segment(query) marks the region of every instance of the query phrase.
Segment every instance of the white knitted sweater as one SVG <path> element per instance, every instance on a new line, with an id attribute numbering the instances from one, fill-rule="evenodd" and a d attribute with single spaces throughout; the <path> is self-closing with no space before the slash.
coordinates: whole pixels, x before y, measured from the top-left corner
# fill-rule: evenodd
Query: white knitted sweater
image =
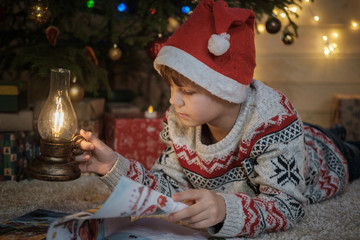
<path id="1" fill-rule="evenodd" d="M 288 229 L 294 226 L 305 214 L 304 208 L 307 204 L 321 201 L 344 191 L 348 184 L 348 171 L 346 161 L 332 142 L 322 133 L 303 124 L 289 101 L 283 94 L 270 88 L 258 81 L 254 80 L 249 88 L 246 101 L 242 105 L 237 121 L 228 135 L 218 143 L 211 145 L 204 145 L 201 141 L 202 127 L 184 127 L 175 114 L 172 107 L 168 111 L 161 137 L 168 145 L 152 169 L 148 171 L 137 161 L 126 159 L 119 155 L 118 160 L 111 171 L 101 179 L 113 190 L 121 176 L 127 176 L 132 179 L 170 196 L 175 192 L 181 191 L 191 188 L 204 188 L 216 192 L 224 197 L 226 205 L 226 218 L 224 222 L 208 229 L 212 235 L 228 237 L 235 236 L 255 236 L 265 232 L 279 231 Z"/>

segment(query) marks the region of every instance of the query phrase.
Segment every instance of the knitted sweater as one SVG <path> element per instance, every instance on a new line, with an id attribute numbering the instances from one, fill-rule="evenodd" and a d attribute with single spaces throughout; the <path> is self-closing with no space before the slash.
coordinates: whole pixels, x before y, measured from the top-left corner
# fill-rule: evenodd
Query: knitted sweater
<path id="1" fill-rule="evenodd" d="M 152 169 L 147 171 L 141 164 L 134 160 L 129 160 L 119 155 L 116 163 L 110 172 L 101 179 L 113 190 L 120 177 L 124 175 L 132 179 L 170 196 L 174 193 L 192 188 L 201 188 L 208 189 L 222 195 L 226 204 L 226 217 L 223 223 L 209 228 L 209 232 L 215 236 L 256 236 L 262 233 L 285 230 L 294 226 L 304 215 L 306 204 L 322 201 L 345 190 L 348 184 L 348 171 L 346 161 L 334 144 L 322 133 L 308 126 L 304 126 L 295 110 L 287 98 L 282 94 L 254 79 L 248 90 L 246 101 L 242 105 L 236 122 L 229 134 L 221 141 L 211 145 L 204 145 L 201 141 L 202 127 L 184 127 L 171 106 L 165 118 L 164 128 L 160 137 L 168 145 Z"/>

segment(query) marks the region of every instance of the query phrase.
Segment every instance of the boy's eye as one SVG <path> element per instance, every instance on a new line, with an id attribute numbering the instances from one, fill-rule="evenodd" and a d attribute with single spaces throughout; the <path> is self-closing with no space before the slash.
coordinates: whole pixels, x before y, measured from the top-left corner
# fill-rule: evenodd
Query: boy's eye
<path id="1" fill-rule="evenodd" d="M 187 95 L 192 95 L 196 92 L 189 90 L 184 90 L 183 88 L 182 92 Z"/>

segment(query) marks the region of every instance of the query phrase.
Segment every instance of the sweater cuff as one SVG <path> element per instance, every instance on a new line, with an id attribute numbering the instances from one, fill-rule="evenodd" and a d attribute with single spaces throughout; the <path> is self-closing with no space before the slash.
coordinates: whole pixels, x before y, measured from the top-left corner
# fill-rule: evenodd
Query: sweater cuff
<path id="1" fill-rule="evenodd" d="M 122 176 L 126 175 L 126 166 L 128 162 L 128 160 L 116 152 L 117 156 L 117 159 L 114 165 L 108 173 L 100 178 L 110 189 L 112 191 L 114 190 L 119 181 Z"/>
<path id="2" fill-rule="evenodd" d="M 241 207 L 238 206 L 239 198 L 234 195 L 230 194 L 220 194 L 224 199 L 225 200 L 226 208 L 226 216 L 224 221 L 222 225 L 217 225 L 214 226 L 209 228 L 208 230 L 211 235 L 221 237 L 232 237 L 236 236 L 240 233 L 242 229 L 244 224 L 244 220 L 243 218 L 244 214 Z M 216 228 L 219 226 L 221 226 L 221 228 Z"/>

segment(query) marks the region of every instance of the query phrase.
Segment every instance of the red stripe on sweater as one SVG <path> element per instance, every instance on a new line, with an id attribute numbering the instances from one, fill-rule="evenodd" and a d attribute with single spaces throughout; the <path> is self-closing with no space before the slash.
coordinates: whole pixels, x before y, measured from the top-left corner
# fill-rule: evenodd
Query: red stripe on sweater
<path id="1" fill-rule="evenodd" d="M 242 230 L 239 234 L 239 235 L 246 236 L 253 236 L 258 232 L 260 225 L 260 215 L 255 203 L 251 198 L 249 195 L 242 193 L 236 193 L 235 195 L 240 198 L 243 208 L 242 207 L 245 216 L 244 219 L 244 224 Z"/>
<path id="2" fill-rule="evenodd" d="M 140 182 L 140 177 L 142 180 L 142 171 L 140 171 L 140 170 L 137 165 L 138 165 L 138 162 L 134 160 L 129 160 L 130 164 L 130 166 L 129 170 L 126 175 L 131 179 L 137 182 Z"/>
<path id="3" fill-rule="evenodd" d="M 338 186 L 332 183 L 334 181 L 339 181 L 332 177 L 327 175 L 328 171 L 327 171 L 323 169 L 320 170 L 321 176 L 319 180 L 320 187 L 324 190 L 326 194 L 325 199 L 327 199 L 332 196 L 335 195 L 338 190 Z"/>
<path id="4" fill-rule="evenodd" d="M 240 159 L 239 152 L 230 152 L 229 155 L 225 156 L 222 158 L 214 158 L 207 162 L 201 159 L 196 152 L 191 151 L 184 146 L 173 145 L 178 158 L 179 163 L 182 167 L 190 171 L 197 173 L 206 178 L 212 178 L 221 176 L 235 167 L 241 166 L 243 158 Z"/>
<path id="5" fill-rule="evenodd" d="M 140 183 L 144 183 L 142 181 L 144 178 L 144 174 L 142 165 L 137 161 L 133 160 L 129 160 L 130 162 L 130 166 L 129 170 L 126 175 L 126 176 L 135 181 Z M 148 179 L 147 183 L 148 182 L 147 186 L 153 189 L 157 190 L 157 184 L 158 182 L 156 177 L 149 171 L 146 172 L 146 176 Z"/>
<path id="6" fill-rule="evenodd" d="M 280 115 L 277 115 L 271 118 L 266 122 L 253 131 L 252 136 L 248 139 L 243 139 L 240 144 L 240 148 L 242 153 L 247 157 L 249 157 L 251 149 L 256 142 L 261 138 L 269 134 L 279 131 L 289 125 L 293 122 L 298 119 L 293 107 L 289 101 L 284 95 L 279 92 L 282 97 L 280 103 L 284 108 L 284 113 Z"/>
<path id="7" fill-rule="evenodd" d="M 235 195 L 240 198 L 243 206 L 243 210 L 245 215 L 245 222 L 242 231 L 239 235 L 255 236 L 255 235 L 259 234 L 260 220 L 260 215 L 259 210 L 262 211 L 261 216 L 265 216 L 266 227 L 266 232 L 282 231 L 286 229 L 287 223 L 287 219 L 277 207 L 276 208 L 275 202 L 264 199 L 256 198 L 253 199 L 249 196 L 243 193 L 238 193 Z"/>
<path id="8" fill-rule="evenodd" d="M 319 160 L 320 164 L 320 178 L 319 180 L 320 188 L 324 190 L 326 195 L 325 198 L 326 199 L 336 194 L 339 189 L 339 179 L 328 175 L 329 173 L 328 167 L 326 161 L 324 161 L 324 156 L 325 158 L 323 151 L 326 149 L 319 148 L 319 146 L 314 142 L 310 140 L 307 140 L 306 144 L 312 147 L 314 150 L 318 155 Z M 324 134 L 320 131 L 308 126 L 304 126 L 305 132 L 306 131 L 311 133 L 315 139 L 321 139 L 324 145 L 329 146 L 327 147 L 332 146 L 332 148 L 341 158 L 342 156 L 342 161 L 347 167 L 347 163 L 343 156 L 340 152 L 339 150 L 333 142 Z"/>

